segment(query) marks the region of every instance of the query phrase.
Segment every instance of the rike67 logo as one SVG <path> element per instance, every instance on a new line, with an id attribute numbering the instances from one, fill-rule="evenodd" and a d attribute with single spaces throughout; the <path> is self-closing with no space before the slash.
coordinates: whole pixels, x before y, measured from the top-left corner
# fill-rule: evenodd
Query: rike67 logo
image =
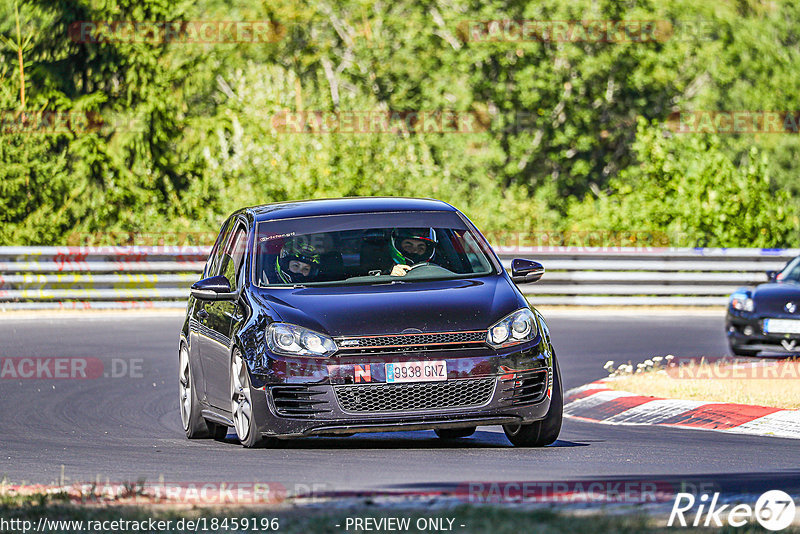
<path id="1" fill-rule="evenodd" d="M 795 503 L 791 496 L 781 490 L 770 490 L 761 495 L 757 500 L 754 507 L 747 504 L 719 504 L 720 493 L 714 493 L 711 497 L 704 493 L 698 498 L 689 493 L 678 493 L 666 526 L 722 527 L 725 520 L 729 526 L 741 527 L 755 520 L 766 530 L 777 531 L 787 528 L 795 519 Z"/>

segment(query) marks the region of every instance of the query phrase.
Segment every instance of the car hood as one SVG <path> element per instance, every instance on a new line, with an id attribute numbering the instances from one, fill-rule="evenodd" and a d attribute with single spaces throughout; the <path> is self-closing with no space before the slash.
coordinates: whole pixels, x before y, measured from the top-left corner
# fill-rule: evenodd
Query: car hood
<path id="1" fill-rule="evenodd" d="M 422 332 L 437 332 L 475 330 L 484 330 L 512 311 L 527 305 L 524 298 L 508 279 L 500 274 L 481 278 L 354 286 L 257 289 L 255 296 L 270 308 L 282 321 L 300 325 L 334 336 L 351 335 L 379 335 L 400 333 L 407 329 L 416 329 Z"/>
<path id="2" fill-rule="evenodd" d="M 783 315 L 790 315 L 785 308 L 788 302 L 795 302 L 800 312 L 800 284 L 786 282 L 788 283 L 772 283 L 759 285 L 753 292 L 753 298 L 756 312 L 763 313 Z"/>

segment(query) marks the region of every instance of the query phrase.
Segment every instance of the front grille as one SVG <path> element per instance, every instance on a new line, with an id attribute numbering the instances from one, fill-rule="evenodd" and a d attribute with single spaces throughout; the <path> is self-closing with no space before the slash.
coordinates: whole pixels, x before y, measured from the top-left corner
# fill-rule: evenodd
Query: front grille
<path id="1" fill-rule="evenodd" d="M 486 404 L 491 400 L 496 380 L 493 376 L 479 379 L 464 379 L 436 382 L 390 384 L 352 385 L 335 387 L 336 398 L 342 410 L 349 412 L 367 413 L 380 412 L 398 412 L 481 406 Z"/>
<path id="2" fill-rule="evenodd" d="M 282 416 L 297 417 L 312 417 L 319 413 L 331 412 L 327 400 L 324 400 L 324 391 L 315 390 L 310 387 L 301 385 L 291 385 L 289 386 L 275 386 L 270 388 L 274 405 L 278 414 Z"/>
<path id="3" fill-rule="evenodd" d="M 335 340 L 341 351 L 348 352 L 366 352 L 391 349 L 396 350 L 418 350 L 422 348 L 433 347 L 438 349 L 447 348 L 457 348 L 480 345 L 484 343 L 487 335 L 486 331 L 464 331 L 460 332 L 426 333 L 415 333 L 391 335 L 351 337 L 340 337 Z"/>
<path id="4" fill-rule="evenodd" d="M 511 405 L 516 406 L 532 404 L 538 403 L 545 396 L 547 385 L 547 370 L 541 369 L 516 372 L 513 377 L 503 378 L 503 392 L 508 394 Z"/>

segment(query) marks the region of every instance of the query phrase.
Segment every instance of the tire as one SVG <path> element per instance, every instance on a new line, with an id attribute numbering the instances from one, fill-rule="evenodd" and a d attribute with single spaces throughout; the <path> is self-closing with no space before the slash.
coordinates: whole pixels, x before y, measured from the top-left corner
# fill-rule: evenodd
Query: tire
<path id="1" fill-rule="evenodd" d="M 554 443 L 557 439 L 562 425 L 563 411 L 563 394 L 559 367 L 554 353 L 553 360 L 554 375 L 552 396 L 550 406 L 544 419 L 528 424 L 512 424 L 503 426 L 506 436 L 513 445 L 519 447 L 542 447 Z"/>
<path id="2" fill-rule="evenodd" d="M 435 432 L 440 439 L 449 440 L 463 438 L 470 436 L 476 431 L 476 427 L 470 427 L 466 428 L 457 428 L 439 429 L 435 429 Z"/>
<path id="3" fill-rule="evenodd" d="M 751 349 L 745 349 L 731 344 L 729 345 L 731 353 L 736 356 L 747 357 L 754 357 L 758 355 L 759 351 Z"/>
<path id="4" fill-rule="evenodd" d="M 188 347 L 182 343 L 179 354 L 179 363 L 180 413 L 184 431 L 188 439 L 194 439 L 207 438 L 211 435 L 209 428 L 202 416 L 190 364 Z"/>
<path id="5" fill-rule="evenodd" d="M 252 391 L 248 368 L 238 349 L 234 349 L 231 361 L 230 380 L 230 388 L 231 410 L 235 430 L 240 443 L 246 448 L 253 448 L 262 446 L 264 442 L 257 427 L 254 423 L 254 414 L 252 398 Z"/>

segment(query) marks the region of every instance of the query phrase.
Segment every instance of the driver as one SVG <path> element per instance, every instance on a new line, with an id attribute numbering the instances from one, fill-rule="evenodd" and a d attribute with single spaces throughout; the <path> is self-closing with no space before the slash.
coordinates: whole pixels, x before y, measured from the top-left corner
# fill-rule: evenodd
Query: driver
<path id="1" fill-rule="evenodd" d="M 286 243 L 281 250 L 276 260 L 276 271 L 281 280 L 285 283 L 302 283 L 313 281 L 319 273 L 320 261 L 320 255 L 312 245 L 294 240 L 293 240 Z"/>
<path id="2" fill-rule="evenodd" d="M 393 230 L 390 242 L 390 252 L 394 264 L 389 275 L 396 276 L 404 276 L 413 266 L 424 263 L 429 262 L 434 255 L 437 243 L 435 230 L 431 228 L 401 228 Z"/>

